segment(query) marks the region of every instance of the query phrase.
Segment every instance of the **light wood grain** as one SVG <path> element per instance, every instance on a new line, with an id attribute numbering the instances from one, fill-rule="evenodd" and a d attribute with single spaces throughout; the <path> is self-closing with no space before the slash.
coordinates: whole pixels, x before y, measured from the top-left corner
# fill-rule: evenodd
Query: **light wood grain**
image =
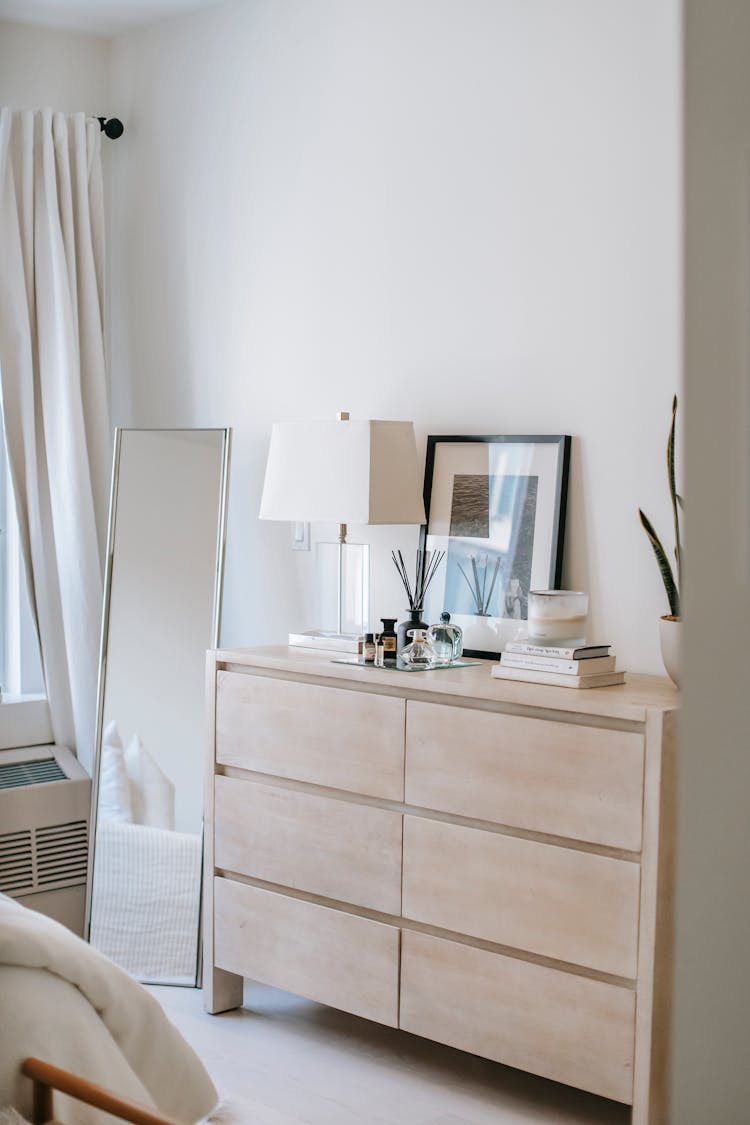
<path id="1" fill-rule="evenodd" d="M 653 713 L 646 722 L 646 773 L 642 867 L 640 948 L 632 1125 L 646 1125 L 669 1121 L 671 1009 L 672 1005 L 672 962 L 674 938 L 674 876 L 676 821 L 677 753 L 677 715 Z"/>
<path id="2" fill-rule="evenodd" d="M 492 661 L 483 661 L 472 667 L 437 670 L 411 674 L 381 669 L 375 670 L 333 663 L 328 654 L 284 646 L 260 646 L 246 649 L 222 649 L 215 654 L 220 666 L 261 669 L 298 679 L 313 678 L 339 686 L 420 698 L 432 696 L 438 701 L 442 696 L 448 703 L 458 698 L 471 703 L 487 703 L 500 709 L 514 708 L 532 712 L 549 710 L 560 713 L 644 723 L 648 709 L 672 710 L 679 705 L 679 693 L 668 678 L 627 673 L 626 684 L 593 689 L 573 690 L 562 687 L 502 681 L 491 676 Z"/>
<path id="3" fill-rule="evenodd" d="M 217 877 L 215 881 L 216 961 L 222 968 L 393 1027 L 397 1026 L 398 1006 L 399 930 L 393 926 Z"/>
<path id="4" fill-rule="evenodd" d="M 246 1010 L 219 1021 L 199 1010 L 194 990 L 160 986 L 149 989 L 210 1071 L 215 1086 L 229 1097 L 232 1110 L 231 1125 L 630 1125 L 630 1107 L 412 1035 L 340 1012 L 253 981 L 245 985 Z"/>
<path id="5" fill-rule="evenodd" d="M 639 866 L 634 863 L 452 824 L 408 816 L 404 818 L 403 914 L 407 918 L 625 978 L 635 978 L 637 965 Z"/>
<path id="6" fill-rule="evenodd" d="M 414 932 L 404 932 L 402 939 L 400 1026 L 408 1031 L 623 1102 L 631 1102 L 635 995 L 629 990 Z"/>
<path id="7" fill-rule="evenodd" d="M 407 701 L 405 801 L 410 804 L 540 832 L 635 851 L 640 850 L 643 789 L 644 739 L 639 733 L 576 726 L 571 724 L 411 701 Z"/>
<path id="8" fill-rule="evenodd" d="M 401 914 L 401 872 L 402 816 L 395 812 L 293 791 L 264 784 L 218 776 L 216 780 L 215 866 L 324 897 L 349 902 L 388 914 Z"/>
<path id="9" fill-rule="evenodd" d="M 242 977 L 217 968 L 214 960 L 214 939 L 215 927 L 213 894 L 215 865 L 214 860 L 215 815 L 214 802 L 215 744 L 216 684 L 216 666 L 213 652 L 208 652 L 206 663 L 206 751 L 204 781 L 204 830 L 202 922 L 202 985 L 204 1006 L 207 1012 L 214 1014 L 243 1006 L 243 981 Z"/>
<path id="10" fill-rule="evenodd" d="M 391 800 L 403 800 L 404 736 L 405 703 L 401 699 L 238 673 L 219 671 L 217 679 L 216 740 L 217 761 L 223 764 Z"/>
<path id="11" fill-rule="evenodd" d="M 399 945 L 403 944 L 402 1023 L 409 1030 L 633 1105 L 633 1125 L 662 1125 L 668 1086 L 676 691 L 661 679 L 632 676 L 624 686 L 585 692 L 492 680 L 488 666 L 413 675 L 332 664 L 326 654 L 271 648 L 214 653 L 219 703 L 209 694 L 209 717 L 215 718 L 218 768 L 216 810 L 207 798 L 206 913 L 207 1005 L 211 1011 L 234 1005 L 244 975 L 392 1025 L 397 1016 Z M 404 813 L 401 916 L 393 876 L 398 870 L 398 822 Z M 210 791 L 217 767 L 209 740 Z M 211 878 L 218 872 L 238 870 L 238 879 Z"/>

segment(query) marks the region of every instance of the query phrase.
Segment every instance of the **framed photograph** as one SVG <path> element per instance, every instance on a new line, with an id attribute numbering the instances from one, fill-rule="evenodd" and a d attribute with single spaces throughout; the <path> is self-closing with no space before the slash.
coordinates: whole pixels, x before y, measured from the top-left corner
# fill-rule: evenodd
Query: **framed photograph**
<path id="1" fill-rule="evenodd" d="M 445 559 L 425 595 L 424 620 L 437 622 L 442 611 L 449 611 L 452 621 L 463 629 L 464 653 L 467 657 L 497 659 L 506 642 L 525 635 L 529 589 L 555 589 L 560 587 L 571 438 L 567 436 L 430 436 L 427 445 L 424 496 L 427 523 L 421 528 L 421 551 L 445 550 Z"/>

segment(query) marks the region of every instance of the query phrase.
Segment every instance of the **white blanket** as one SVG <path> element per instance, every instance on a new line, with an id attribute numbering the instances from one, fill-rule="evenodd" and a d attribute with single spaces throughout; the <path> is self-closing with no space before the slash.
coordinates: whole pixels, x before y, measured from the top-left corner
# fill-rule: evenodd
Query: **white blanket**
<path id="1" fill-rule="evenodd" d="M 155 999 L 129 975 L 61 925 L 0 894 L 0 1105 L 11 1104 L 25 1117 L 32 1116 L 31 1082 L 20 1074 L 20 1064 L 25 1057 L 34 1056 L 71 1071 L 126 1097 L 142 1102 L 191 1125 L 211 1113 L 219 1097 L 200 1060 L 169 1021 Z M 102 1125 L 112 1119 L 56 1093 L 56 1119 L 68 1125 Z"/>
<path id="2" fill-rule="evenodd" d="M 91 943 L 136 978 L 153 982 L 177 980 L 183 983 L 194 983 L 198 951 L 202 848 L 201 836 L 138 825 L 100 820 L 98 824 L 91 915 Z"/>

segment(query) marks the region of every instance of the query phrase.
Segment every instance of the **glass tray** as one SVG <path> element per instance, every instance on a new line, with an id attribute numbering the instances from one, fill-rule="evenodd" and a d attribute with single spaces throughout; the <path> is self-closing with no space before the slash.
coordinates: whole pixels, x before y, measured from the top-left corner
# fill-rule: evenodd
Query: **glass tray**
<path id="1" fill-rule="evenodd" d="M 370 662 L 366 663 L 362 658 L 353 657 L 351 658 L 334 658 L 331 662 L 339 664 L 383 671 L 396 671 L 408 673 L 443 670 L 476 666 L 480 665 L 482 661 L 469 661 L 460 659 L 449 664 L 443 664 L 426 667 L 414 667 L 400 662 L 395 665 L 378 665 Z"/>

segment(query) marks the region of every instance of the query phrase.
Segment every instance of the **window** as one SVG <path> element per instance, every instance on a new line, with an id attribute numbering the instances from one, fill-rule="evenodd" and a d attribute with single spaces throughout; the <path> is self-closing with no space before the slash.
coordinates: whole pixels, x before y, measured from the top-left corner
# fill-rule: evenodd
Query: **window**
<path id="1" fill-rule="evenodd" d="M 52 741 L 37 635 L 29 604 L 12 487 L 6 453 L 2 419 L 0 414 L 0 684 L 2 688 L 2 703 L 0 707 L 0 749 Z"/>

